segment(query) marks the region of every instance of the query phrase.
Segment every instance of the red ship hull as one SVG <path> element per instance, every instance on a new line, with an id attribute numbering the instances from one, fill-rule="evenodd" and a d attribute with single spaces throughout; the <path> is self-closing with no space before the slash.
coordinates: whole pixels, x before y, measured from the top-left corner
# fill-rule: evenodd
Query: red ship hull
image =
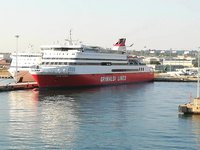
<path id="1" fill-rule="evenodd" d="M 139 82 L 144 82 L 153 81 L 154 77 L 154 73 L 152 72 L 145 72 L 141 73 L 126 73 L 106 74 L 90 74 L 70 75 L 48 75 L 32 74 L 39 87 L 44 88 L 63 87 L 82 87 L 91 86 L 110 85 L 125 84 Z"/>

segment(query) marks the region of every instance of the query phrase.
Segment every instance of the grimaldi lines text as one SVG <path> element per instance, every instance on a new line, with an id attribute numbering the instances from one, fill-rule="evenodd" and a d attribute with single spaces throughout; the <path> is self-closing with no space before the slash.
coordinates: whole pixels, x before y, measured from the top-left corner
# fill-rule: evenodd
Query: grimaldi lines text
<path id="1" fill-rule="evenodd" d="M 104 85 L 115 84 L 113 85 L 119 84 L 139 82 L 143 82 L 152 81 L 154 77 L 154 74 L 151 68 L 145 65 L 139 61 L 137 57 L 129 56 L 126 54 L 125 39 L 123 38 L 118 41 L 114 46 L 113 49 L 102 49 L 101 47 L 89 46 L 78 44 L 73 43 L 70 39 L 67 44 L 61 45 L 56 45 L 42 46 L 42 61 L 40 65 L 36 68 L 31 70 L 31 73 L 38 85 L 43 88 L 54 87 L 70 87 L 93 86 Z"/>

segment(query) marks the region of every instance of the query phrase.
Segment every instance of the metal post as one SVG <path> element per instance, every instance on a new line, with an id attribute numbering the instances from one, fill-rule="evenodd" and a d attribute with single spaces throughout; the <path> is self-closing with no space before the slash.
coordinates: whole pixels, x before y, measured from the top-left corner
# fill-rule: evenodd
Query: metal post
<path id="1" fill-rule="evenodd" d="M 18 74 L 18 41 L 19 35 L 15 35 L 16 39 L 16 73 L 15 74 L 16 82 L 18 82 L 18 76 L 17 78 Z"/>
<path id="2" fill-rule="evenodd" d="M 199 87 L 199 75 L 200 71 L 199 64 L 199 52 L 200 48 L 199 46 L 197 52 L 198 58 L 197 56 L 198 66 L 197 79 L 198 79 L 197 82 L 197 98 L 199 98 L 199 92 L 200 94 Z"/>
<path id="3" fill-rule="evenodd" d="M 172 56 L 172 48 L 170 48 L 170 71 L 171 73 L 171 68 Z"/>

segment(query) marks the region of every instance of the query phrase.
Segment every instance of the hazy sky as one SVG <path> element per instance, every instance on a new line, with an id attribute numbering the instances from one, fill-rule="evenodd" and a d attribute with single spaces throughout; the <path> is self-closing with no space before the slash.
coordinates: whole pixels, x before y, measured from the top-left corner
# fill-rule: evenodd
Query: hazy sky
<path id="1" fill-rule="evenodd" d="M 51 44 L 56 41 L 62 41 L 67 38 L 69 38 L 69 30 L 72 29 L 72 38 L 76 40 L 80 40 L 84 42 L 105 47 L 112 47 L 115 42 L 121 37 L 127 37 L 127 45 L 134 43 L 134 49 L 141 49 L 145 46 L 150 49 L 197 49 L 200 45 L 200 0 L 0 0 L 0 52 L 11 52 L 15 50 L 16 46 L 16 40 L 15 35 L 20 34 L 19 43 L 19 47 L 20 51 L 26 51 L 32 44 L 34 51 L 39 51 L 41 45 L 47 44 Z"/>

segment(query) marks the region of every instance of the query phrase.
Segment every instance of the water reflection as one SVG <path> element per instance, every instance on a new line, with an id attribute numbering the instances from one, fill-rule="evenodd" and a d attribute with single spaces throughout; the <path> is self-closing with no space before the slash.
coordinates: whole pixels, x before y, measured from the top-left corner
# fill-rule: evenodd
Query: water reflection
<path id="1" fill-rule="evenodd" d="M 200 115 L 196 115 L 186 114 L 188 115 L 184 114 L 179 114 L 179 118 L 181 118 L 187 120 L 188 122 L 191 126 L 191 131 L 193 134 L 195 139 L 196 145 L 197 148 L 200 149 Z"/>
<path id="2" fill-rule="evenodd" d="M 10 146 L 11 149 L 23 149 L 30 148 L 30 146 L 36 147 L 39 145 L 46 148 L 58 148 L 72 145 L 75 138 L 75 133 L 78 129 L 78 119 L 73 109 L 73 99 L 64 95 L 56 95 L 48 94 L 49 92 L 42 93 L 33 91 L 16 91 L 8 93 L 10 99 L 9 103 L 10 107 L 9 135 L 12 144 Z"/>
<path id="3" fill-rule="evenodd" d="M 40 119 L 41 140 L 48 145 L 48 148 L 62 147 L 63 148 L 66 146 L 73 146 L 73 144 L 76 138 L 76 132 L 78 132 L 79 127 L 78 125 L 79 119 L 74 109 L 75 108 L 74 99 L 69 96 L 59 93 L 55 95 L 53 92 L 48 91 L 44 91 L 39 93 L 40 105 L 40 115 L 39 119 Z"/>
<path id="4" fill-rule="evenodd" d="M 9 137 L 11 142 L 10 147 L 12 149 L 20 149 L 24 148 L 24 141 L 26 144 L 26 141 L 32 137 L 37 131 L 35 130 L 37 125 L 35 122 L 37 122 L 37 112 L 38 98 L 37 93 L 33 93 L 30 91 L 11 91 L 13 92 L 9 92 L 9 107 L 10 105 L 9 114 L 10 115 L 9 122 L 9 129 L 8 127 L 9 133 Z"/>
<path id="5" fill-rule="evenodd" d="M 69 90 L 61 89 L 57 90 L 53 90 L 39 91 L 39 99 L 42 109 L 48 109 L 48 114 L 59 112 L 55 120 L 53 120 L 53 125 L 45 123 L 49 121 L 41 121 L 50 131 L 47 132 L 45 128 L 43 130 L 45 137 L 52 136 L 48 133 L 51 131 L 54 134 L 58 134 L 60 129 L 56 127 L 54 129 L 54 125 L 68 124 L 64 122 L 67 121 L 70 128 L 72 133 L 68 133 L 70 130 L 66 131 L 64 129 L 60 131 L 66 132 L 65 136 L 68 134 L 74 134 L 74 136 L 69 136 L 73 143 L 71 146 L 76 149 L 77 145 L 87 149 L 89 145 L 102 146 L 102 141 L 109 143 L 113 140 L 119 141 L 115 145 L 119 142 L 125 141 L 126 137 L 120 136 L 123 132 L 124 134 L 123 128 L 125 128 L 125 124 L 130 120 L 127 113 L 131 112 L 133 114 L 138 109 L 133 109 L 134 105 L 140 100 L 136 99 L 137 95 L 141 94 L 141 88 L 148 89 L 148 85 L 142 84 L 136 84 L 134 85 L 113 86 L 105 87 L 100 87 L 83 89 Z M 41 120 L 46 120 L 51 119 L 46 115 L 41 115 L 49 118 L 44 118 Z M 49 142 L 55 142 L 51 139 L 49 138 Z M 59 137 L 54 136 L 56 141 Z M 65 141 L 68 141 L 67 136 Z M 66 118 L 67 113 L 69 117 Z"/>
<path id="6" fill-rule="evenodd" d="M 148 84 L 135 84 L 133 85 L 128 85 L 104 87 L 70 90 L 46 90 L 34 91 L 30 90 L 26 91 L 14 91 L 9 93 L 10 116 L 9 127 L 10 149 L 28 149 L 31 147 L 38 147 L 48 149 L 72 149 L 81 140 L 88 138 L 89 134 L 95 134 L 93 133 L 88 133 L 88 130 L 93 128 L 94 131 L 109 129 L 105 132 L 110 132 L 111 130 L 121 128 L 126 120 L 126 113 L 131 108 L 127 99 L 133 98 L 133 90 L 135 95 L 140 94 L 141 88 L 146 88 L 148 92 Z M 97 132 L 103 140 L 104 138 L 103 131 L 102 134 Z M 92 138 L 91 141 L 99 143 L 99 142 Z M 95 130 L 98 126 L 99 130 Z M 143 93 L 145 95 L 145 89 Z M 135 101 L 139 101 L 136 98 Z"/>

